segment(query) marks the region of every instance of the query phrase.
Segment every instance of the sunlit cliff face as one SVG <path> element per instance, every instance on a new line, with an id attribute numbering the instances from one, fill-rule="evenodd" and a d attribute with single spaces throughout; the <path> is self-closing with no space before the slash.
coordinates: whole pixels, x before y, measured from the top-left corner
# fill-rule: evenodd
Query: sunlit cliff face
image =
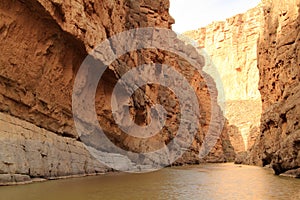
<path id="1" fill-rule="evenodd" d="M 199 48 L 203 51 L 207 52 L 207 57 L 206 68 L 208 69 L 215 67 L 221 78 L 221 84 L 224 89 L 224 93 L 226 104 L 224 109 L 225 115 L 231 125 L 237 126 L 238 132 L 235 138 L 239 135 L 243 137 L 243 142 L 236 142 L 236 148 L 239 151 L 244 151 L 251 148 L 259 131 L 260 118 L 261 112 L 261 97 L 258 89 L 259 73 L 257 66 L 257 42 L 263 21 L 263 14 L 262 7 L 259 6 L 246 12 L 227 19 L 227 21 L 215 22 L 205 27 L 193 31 L 189 31 L 183 34 L 193 39 L 198 43 Z"/>

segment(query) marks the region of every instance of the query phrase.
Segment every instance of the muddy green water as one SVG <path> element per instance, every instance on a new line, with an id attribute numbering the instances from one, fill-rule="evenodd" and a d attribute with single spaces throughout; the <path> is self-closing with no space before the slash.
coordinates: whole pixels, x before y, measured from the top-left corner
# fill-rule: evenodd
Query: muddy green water
<path id="1" fill-rule="evenodd" d="M 228 164 L 208 164 L 208 165 L 168 168 L 155 172 L 143 174 L 129 174 L 123 173 L 102 175 L 98 176 L 52 181 L 18 186 L 0 187 L 0 199 L 7 200 L 100 200 L 104 199 L 111 200 L 121 200 L 128 199 L 132 200 L 147 199 L 151 200 L 160 199 L 198 199 L 210 200 L 215 199 L 235 199 L 239 200 L 256 199 L 291 199 L 300 200 L 300 180 L 296 179 L 274 176 L 271 170 L 257 167 L 243 166 Z"/>

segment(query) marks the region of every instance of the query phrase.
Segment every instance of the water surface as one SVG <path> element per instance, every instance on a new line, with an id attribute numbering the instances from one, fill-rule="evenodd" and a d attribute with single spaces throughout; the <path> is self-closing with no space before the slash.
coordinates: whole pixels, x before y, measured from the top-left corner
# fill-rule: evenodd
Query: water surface
<path id="1" fill-rule="evenodd" d="M 18 186 L 0 187 L 0 199 L 7 200 L 103 200 L 122 200 L 127 199 L 134 200 L 147 199 L 151 200 L 160 199 L 178 199 L 182 200 L 197 199 L 209 200 L 216 199 L 241 199 L 245 200 L 250 199 L 300 199 L 300 179 L 297 179 L 275 176 L 271 170 L 252 166 L 244 166 L 229 164 L 207 164 L 205 165 L 168 168 L 155 172 L 143 174 L 131 174 L 121 173 L 109 174 L 97 176 L 44 182 Z"/>

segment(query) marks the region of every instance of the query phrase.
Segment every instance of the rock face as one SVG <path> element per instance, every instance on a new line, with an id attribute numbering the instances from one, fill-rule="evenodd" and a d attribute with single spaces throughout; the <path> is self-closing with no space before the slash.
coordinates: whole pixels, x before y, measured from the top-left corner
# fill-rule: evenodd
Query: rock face
<path id="1" fill-rule="evenodd" d="M 228 133 L 235 150 L 242 151 L 244 148 L 249 151 L 238 156 L 237 162 L 263 166 L 270 165 L 274 170 L 276 174 L 284 174 L 288 176 L 299 177 L 300 153 L 299 111 L 300 87 L 299 83 L 300 55 L 300 18 L 299 14 L 300 4 L 299 0 L 263 0 L 259 6 L 243 14 L 238 15 L 223 22 L 217 22 L 199 30 L 187 32 L 186 35 L 195 39 L 201 47 L 205 48 L 219 71 L 225 88 L 226 102 L 226 116 L 234 127 L 230 128 Z M 240 132 L 243 136 L 244 146 L 238 136 Z M 261 105 L 263 113 L 260 120 Z M 259 94 L 257 88 L 258 79 L 258 84 Z"/>
<path id="2" fill-rule="evenodd" d="M 225 94 L 226 105 L 225 110 L 225 115 L 230 124 L 238 128 L 231 131 L 231 140 L 236 151 L 240 152 L 248 150 L 254 144 L 254 138 L 258 135 L 259 131 L 261 110 L 261 97 L 258 89 L 259 73 L 257 66 L 257 41 L 262 27 L 263 14 L 261 6 L 257 6 L 243 14 L 239 14 L 224 21 L 214 22 L 206 27 L 184 33 L 187 36 L 193 39 L 198 43 L 199 47 L 205 49 L 211 59 L 211 64 L 217 68 L 222 81 Z M 242 140 L 238 139 L 241 134 Z"/>
<path id="3" fill-rule="evenodd" d="M 45 130 L 25 121 L 16 118 L 6 114 L 0 113 L 1 153 L 1 174 L 26 174 L 35 177 L 50 177 L 68 176 L 74 174 L 91 174 L 106 171 L 105 167 L 95 160 L 91 156 L 82 143 L 71 138 L 61 137 L 49 131 Z M 0 176 L 0 180 L 5 176 Z"/>
<path id="4" fill-rule="evenodd" d="M 168 12 L 169 4 L 167 0 L 150 1 L 146 0 L 131 1 L 127 0 L 112 1 L 108 0 L 100 1 L 86 0 L 74 1 L 40 0 L 16 1 L 2 0 L 0 4 L 0 48 L 2 53 L 0 57 L 0 154 L 0 183 L 11 182 L 30 181 L 28 177 L 34 178 L 39 177 L 46 178 L 103 172 L 109 170 L 91 156 L 81 141 L 74 127 L 72 111 L 72 94 L 75 75 L 84 59 L 93 48 L 105 39 L 129 29 L 140 27 L 153 27 L 170 28 L 173 21 Z M 169 52 L 155 49 L 147 49 L 129 53 L 119 58 L 104 72 L 97 89 L 95 106 L 99 123 L 109 139 L 121 148 L 135 152 L 154 150 L 167 144 L 176 134 L 180 117 L 180 105 L 171 90 L 155 85 L 147 85 L 135 92 L 131 99 L 132 103 L 132 117 L 137 124 L 142 126 L 150 123 L 149 114 L 150 107 L 156 103 L 162 104 L 167 112 L 167 118 L 166 125 L 158 135 L 147 140 L 138 140 L 123 133 L 114 121 L 111 109 L 111 96 L 113 89 L 119 78 L 127 71 L 142 64 L 158 63 L 172 65 L 179 73 L 184 75 L 192 87 L 196 92 L 199 103 L 200 117 L 195 140 L 182 158 L 178 160 L 173 164 L 196 163 L 204 161 L 213 162 L 222 162 L 234 159 L 234 152 L 227 133 L 227 123 L 217 103 L 217 95 L 216 86 L 213 82 L 207 83 L 210 77 L 205 75 L 206 79 L 190 66 L 186 60 Z M 218 132 L 221 127 L 216 121 L 225 121 L 225 127 L 219 140 L 210 154 L 202 160 L 198 158 L 199 150 L 210 124 L 214 132 Z M 103 156 L 120 163 L 127 163 L 129 159 L 121 155 L 112 154 L 103 146 Z M 184 46 L 183 51 L 188 52 L 192 55 L 194 50 L 189 46 Z M 200 67 L 204 67 L 204 59 L 200 56 L 197 61 Z M 217 116 L 215 120 L 211 118 L 213 109 Z M 166 77 L 156 69 L 154 72 Z M 209 92 L 209 88 L 214 88 L 213 92 Z M 174 41 L 179 42 L 174 34 Z M 90 86 L 83 84 L 83 88 Z"/>
<path id="5" fill-rule="evenodd" d="M 208 53 L 213 63 L 217 68 L 222 80 L 224 87 L 226 100 L 230 101 L 239 100 L 247 100 L 251 99 L 256 100 L 260 99 L 260 94 L 257 87 L 259 79 L 259 75 L 257 67 L 257 42 L 261 28 L 262 14 L 262 8 L 259 6 L 250 10 L 243 14 L 239 14 L 231 18 L 229 18 L 225 21 L 215 22 L 203 28 L 193 31 L 189 31 L 183 34 L 192 38 L 199 43 L 199 47 L 204 48 Z"/>
<path id="6" fill-rule="evenodd" d="M 258 41 L 258 55 L 259 59 L 258 64 L 260 74 L 259 89 L 262 95 L 263 113 L 261 121 L 261 133 L 252 150 L 247 162 L 251 164 L 257 164 L 263 166 L 268 165 L 272 166 L 276 174 L 280 174 L 291 169 L 299 173 L 296 169 L 300 167 L 300 141 L 299 122 L 300 106 L 299 102 L 300 94 L 300 22 L 300 0 L 287 0 L 283 1 L 275 0 L 271 1 L 263 1 L 264 18 L 263 25 L 264 30 Z"/>

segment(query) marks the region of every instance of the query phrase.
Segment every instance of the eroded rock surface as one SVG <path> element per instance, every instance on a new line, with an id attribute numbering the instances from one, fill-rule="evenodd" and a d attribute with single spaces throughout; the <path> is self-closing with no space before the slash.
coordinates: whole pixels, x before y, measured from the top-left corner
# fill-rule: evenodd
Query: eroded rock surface
<path id="1" fill-rule="evenodd" d="M 61 137 L 54 133 L 25 121 L 11 116 L 7 114 L 0 113 L 0 131 L 1 135 L 0 140 L 0 156 L 1 160 L 0 165 L 0 185 L 6 182 L 27 182 L 31 181 L 31 177 L 36 177 L 51 178 L 75 175 L 78 174 L 94 174 L 107 171 L 107 168 L 92 157 L 81 142 L 74 140 L 76 139 L 65 137 Z"/>
<path id="2" fill-rule="evenodd" d="M 259 89 L 262 95 L 263 111 L 261 122 L 261 133 L 253 148 L 247 162 L 251 164 L 257 164 L 263 166 L 268 165 L 272 166 L 276 174 L 280 174 L 288 170 L 294 170 L 293 174 L 300 171 L 296 169 L 300 167 L 300 145 L 299 119 L 300 109 L 299 105 L 300 91 L 299 77 L 300 71 L 300 14 L 299 0 L 287 0 L 283 1 L 275 0 L 270 1 L 263 1 L 264 16 L 263 31 L 258 44 L 258 55 L 259 59 L 258 64 L 260 75 Z"/>
<path id="3" fill-rule="evenodd" d="M 216 67 L 222 80 L 222 86 L 224 89 L 224 93 L 226 104 L 225 109 L 225 115 L 229 123 L 233 128 L 230 132 L 232 144 L 237 152 L 247 151 L 253 144 L 255 139 L 259 132 L 261 109 L 261 97 L 258 89 L 259 75 L 259 71 L 257 67 L 257 43 L 262 27 L 263 13 L 260 5 L 242 14 L 239 14 L 224 21 L 214 22 L 207 26 L 193 31 L 189 31 L 183 34 L 197 41 L 199 48 L 204 48 L 211 60 L 208 65 L 212 67 Z"/>
<path id="4" fill-rule="evenodd" d="M 174 21 L 168 13 L 169 1 L 165 0 L 152 1 L 144 0 L 133 1 L 127 0 L 112 1 L 108 0 L 100 1 L 86 0 L 74 1 L 40 0 L 16 1 L 2 0 L 0 4 L 0 48 L 2 53 L 0 57 L 0 117 L 1 126 L 0 130 L 1 152 L 0 157 L 1 173 L 0 181 L 7 180 L 13 182 L 19 182 L 17 178 L 20 173 L 26 182 L 29 175 L 32 178 L 40 177 L 49 178 L 53 177 L 104 172 L 108 169 L 91 157 L 81 141 L 74 127 L 71 105 L 73 86 L 75 76 L 82 62 L 89 52 L 105 39 L 129 29 L 141 27 L 153 27 L 170 28 Z M 118 79 L 127 71 L 142 64 L 160 63 L 169 65 L 185 76 L 189 83 L 196 92 L 199 103 L 200 117 L 197 127 L 198 131 L 194 141 L 183 157 L 178 160 L 173 164 L 197 163 L 205 161 L 212 162 L 223 162 L 234 159 L 235 155 L 227 133 L 227 123 L 220 108 L 217 104 L 217 94 L 216 87 L 213 81 L 208 82 L 184 59 L 171 53 L 156 49 L 146 49 L 128 53 L 122 56 L 109 66 L 99 83 L 96 95 L 96 108 L 98 120 L 107 137 L 119 147 L 136 152 L 154 150 L 167 144 L 176 134 L 180 117 L 180 105 L 171 90 L 155 85 L 148 85 L 135 92 L 131 99 L 133 103 L 131 114 L 136 123 L 143 126 L 149 124 L 149 109 L 155 103 L 161 103 L 167 112 L 167 120 L 166 125 L 159 134 L 147 140 L 136 139 L 123 133 L 114 121 L 111 110 L 111 93 Z M 210 124 L 216 134 L 222 128 L 217 121 L 224 121 L 225 128 L 209 156 L 199 160 L 198 153 Z M 107 154 L 109 150 L 102 146 L 103 154 L 99 155 L 124 164 L 133 165 L 127 158 L 117 154 Z M 192 47 L 183 45 L 182 51 L 187 52 L 192 58 L 194 51 Z M 197 61 L 201 69 L 204 65 L 204 59 L 200 56 Z M 215 118 L 211 119 L 213 108 L 217 114 Z M 153 71 L 159 75 L 164 75 L 157 70 Z M 90 87 L 83 82 L 83 88 Z M 174 42 L 178 40 L 174 34 Z M 114 51 L 113 46 L 108 51 Z M 211 93 L 208 88 L 213 88 Z"/>

